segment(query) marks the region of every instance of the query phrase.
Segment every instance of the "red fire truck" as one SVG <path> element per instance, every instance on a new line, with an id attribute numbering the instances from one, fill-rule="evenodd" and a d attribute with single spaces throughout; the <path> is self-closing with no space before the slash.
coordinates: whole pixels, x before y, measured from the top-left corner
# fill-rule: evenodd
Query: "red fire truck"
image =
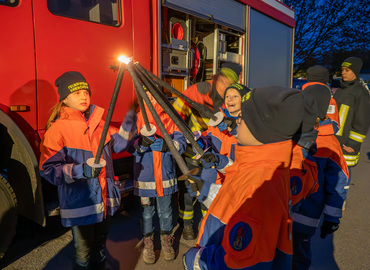
<path id="1" fill-rule="evenodd" d="M 129 56 L 180 91 L 196 82 L 210 79 L 223 61 L 239 62 L 243 68 L 241 83 L 254 87 L 275 84 L 290 87 L 292 79 L 293 44 L 294 34 L 294 12 L 280 1 L 274 0 L 104 0 L 0 0 L 0 19 L 1 31 L 0 54 L 0 246 L 0 259 L 15 236 L 18 215 L 22 215 L 42 225 L 46 226 L 46 216 L 53 212 L 49 206 L 57 200 L 55 189 L 40 178 L 38 167 L 39 146 L 51 108 L 58 102 L 57 89 L 53 83 L 63 72 L 75 70 L 81 72 L 89 81 L 92 91 L 92 103 L 108 108 L 117 76 L 117 69 L 111 68 L 118 65 L 118 56 L 123 55 Z M 112 119 L 112 125 L 119 125 L 129 105 L 135 97 L 131 78 L 125 74 Z M 130 156 L 117 156 L 115 166 L 117 176 L 130 174 Z M 124 191 L 131 188 L 128 183 Z"/>

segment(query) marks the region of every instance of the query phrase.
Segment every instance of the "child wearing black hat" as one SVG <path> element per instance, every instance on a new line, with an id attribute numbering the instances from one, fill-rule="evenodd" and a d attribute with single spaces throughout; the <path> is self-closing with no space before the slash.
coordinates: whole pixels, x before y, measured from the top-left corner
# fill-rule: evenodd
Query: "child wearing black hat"
<path id="1" fill-rule="evenodd" d="M 103 109 L 90 103 L 91 90 L 89 85 L 81 73 L 74 71 L 63 73 L 56 81 L 60 98 L 59 102 L 55 105 L 48 122 L 45 133 L 40 146 L 41 153 L 39 167 L 41 176 L 52 184 L 57 185 L 62 226 L 71 227 L 76 248 L 75 259 L 75 269 L 89 269 L 93 266 L 97 269 L 105 269 L 105 244 L 108 233 L 110 218 L 120 206 L 120 192 L 113 182 L 114 172 L 113 168 L 112 151 L 119 152 L 126 150 L 128 141 L 135 135 L 135 114 L 131 112 L 127 113 L 125 120 L 120 129 L 123 134 L 128 135 L 124 138 L 118 135 L 118 129 L 110 127 L 108 131 L 102 157 L 99 164 L 95 164 L 94 159 L 104 129 Z"/>
<path id="2" fill-rule="evenodd" d="M 337 125 L 333 127 L 335 128 L 336 133 L 340 126 L 338 111 L 338 107 L 331 90 L 328 85 L 329 77 L 329 70 L 323 66 L 319 65 L 314 65 L 316 66 L 309 67 L 306 72 L 307 74 L 307 83 L 302 86 L 302 91 L 309 87 L 310 88 L 316 88 L 320 91 L 325 91 L 325 87 L 330 91 L 331 95 L 330 103 L 327 112 L 324 114 L 329 116 L 332 121 Z M 317 102 L 323 102 L 318 100 Z"/>
<path id="3" fill-rule="evenodd" d="M 235 148 L 235 161 L 233 165 L 226 169 L 226 178 L 216 197 L 212 203 L 201 225 L 198 241 L 196 248 L 191 248 L 184 256 L 183 261 L 188 269 L 195 269 L 195 264 L 201 269 L 211 268 L 226 269 L 241 269 L 256 266 L 260 269 L 291 269 L 292 248 L 291 235 L 292 220 L 289 213 L 290 191 L 289 183 L 290 175 L 289 167 L 292 153 L 292 138 L 302 125 L 303 117 L 303 94 L 297 90 L 278 87 L 265 87 L 255 89 L 243 96 L 241 113 L 238 117 L 238 126 L 237 130 L 238 144 Z"/>
<path id="4" fill-rule="evenodd" d="M 321 228 L 321 238 L 324 238 L 338 229 L 339 225 L 339 221 L 342 215 L 342 208 L 347 192 L 345 188 L 348 182 L 349 174 L 340 145 L 334 134 L 334 126 L 336 126 L 327 115 L 328 108 L 331 97 L 330 90 L 325 87 L 308 87 L 302 92 L 306 98 L 310 97 L 314 99 L 317 107 L 316 116 L 318 123 L 317 129 L 318 135 L 316 139 L 317 151 L 313 156 L 314 160 L 317 164 L 318 178 L 318 188 L 316 192 L 311 194 L 306 198 L 302 200 L 294 207 L 292 216 L 294 220 L 293 227 L 293 269 L 309 269 L 311 261 L 310 241 L 320 223 L 321 216 L 323 216 Z"/>

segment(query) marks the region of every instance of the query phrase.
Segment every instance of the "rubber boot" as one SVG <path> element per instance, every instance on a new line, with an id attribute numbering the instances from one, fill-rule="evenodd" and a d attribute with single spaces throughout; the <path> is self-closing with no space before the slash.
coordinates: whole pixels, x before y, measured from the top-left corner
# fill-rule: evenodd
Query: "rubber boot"
<path id="1" fill-rule="evenodd" d="M 161 242 L 162 250 L 164 254 L 164 258 L 165 260 L 170 261 L 175 259 L 175 253 L 173 247 L 172 248 L 173 240 L 174 239 L 171 235 L 170 232 L 161 232 Z"/>
<path id="2" fill-rule="evenodd" d="M 192 227 L 192 225 L 185 225 L 183 231 L 183 238 L 186 240 L 193 240 L 195 239 L 195 235 L 194 231 Z"/>
<path id="3" fill-rule="evenodd" d="M 147 264 L 154 264 L 155 262 L 154 244 L 153 240 L 154 238 L 153 234 L 151 234 L 147 236 L 144 236 L 144 244 L 143 257 L 143 261 Z"/>

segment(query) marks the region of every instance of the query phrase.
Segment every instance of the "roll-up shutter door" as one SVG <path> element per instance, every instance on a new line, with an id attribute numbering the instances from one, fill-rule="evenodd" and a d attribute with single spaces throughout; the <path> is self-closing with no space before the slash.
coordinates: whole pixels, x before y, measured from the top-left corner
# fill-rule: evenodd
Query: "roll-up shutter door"
<path id="1" fill-rule="evenodd" d="M 250 16 L 249 43 L 249 81 L 248 86 L 252 88 L 270 85 L 277 85 L 286 87 L 290 87 L 292 78 L 291 79 L 292 69 L 292 48 L 293 30 L 292 28 L 265 15 L 251 8 Z"/>
<path id="2" fill-rule="evenodd" d="M 245 31 L 245 5 L 241 3 L 234 0 L 211 1 L 207 0 L 162 0 L 163 6 L 164 6 L 178 10 L 187 13 L 191 15 L 209 20 L 219 24 L 227 26 L 236 30 Z"/>

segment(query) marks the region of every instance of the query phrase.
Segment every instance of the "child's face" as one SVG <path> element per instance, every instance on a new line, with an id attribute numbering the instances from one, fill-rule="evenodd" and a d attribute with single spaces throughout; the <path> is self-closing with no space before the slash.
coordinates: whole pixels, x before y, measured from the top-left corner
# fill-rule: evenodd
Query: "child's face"
<path id="1" fill-rule="evenodd" d="M 90 104 L 90 95 L 88 91 L 86 90 L 78 90 L 68 95 L 64 101 L 65 105 L 66 105 L 71 108 L 75 109 L 83 113 L 89 108 Z"/>
<path id="2" fill-rule="evenodd" d="M 260 145 L 264 144 L 260 142 L 253 136 L 248 127 L 244 121 L 241 117 L 241 114 L 238 115 L 237 124 L 238 124 L 237 129 L 237 135 L 238 143 L 242 145 L 248 146 L 252 146 Z"/>
<path id="3" fill-rule="evenodd" d="M 342 73 L 341 71 L 343 81 L 352 81 L 356 79 L 356 76 L 352 70 L 347 67 L 342 67 Z"/>
<path id="4" fill-rule="evenodd" d="M 225 104 L 226 108 L 232 116 L 236 116 L 240 113 L 241 109 L 241 97 L 239 93 L 236 89 L 231 88 L 226 92 L 225 99 Z"/>
<path id="5" fill-rule="evenodd" d="M 156 100 L 149 91 L 146 91 L 146 93 L 148 97 L 153 105 L 157 104 L 157 101 Z"/>

